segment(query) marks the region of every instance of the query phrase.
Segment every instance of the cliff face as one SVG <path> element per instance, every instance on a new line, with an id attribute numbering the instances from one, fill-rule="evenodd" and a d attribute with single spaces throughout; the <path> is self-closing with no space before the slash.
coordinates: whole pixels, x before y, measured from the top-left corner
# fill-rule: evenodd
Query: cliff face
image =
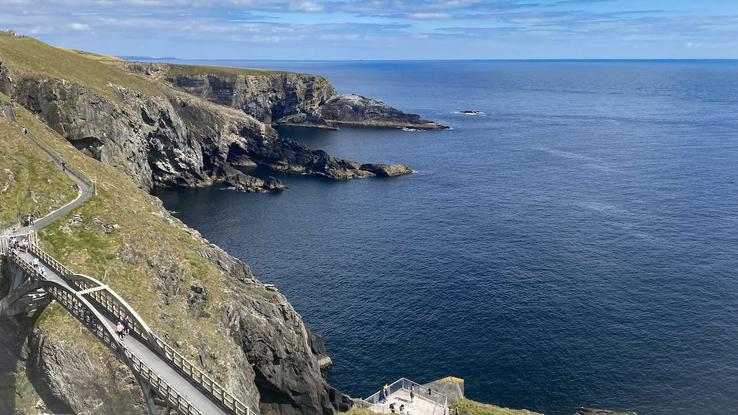
<path id="1" fill-rule="evenodd" d="M 68 162 L 98 179 L 96 197 L 39 234 L 43 247 L 74 270 L 99 277 L 127 299 L 157 333 L 234 393 L 248 405 L 266 415 L 327 415 L 333 413 L 332 399 L 342 402 L 344 397 L 328 385 L 321 375 L 317 355 L 312 349 L 313 340 L 299 315 L 279 292 L 269 290 L 254 277 L 248 266 L 202 238 L 164 210 L 159 200 L 138 188 L 120 171 L 83 155 L 55 134 L 28 112 L 18 108 L 18 119 L 29 131 L 57 149 Z M 139 386 L 127 369 L 58 305 L 52 304 L 33 316 L 0 321 L 0 390 L 0 412 L 30 414 L 55 413 L 146 414 Z M 6 156 L 7 142 L 0 136 L 0 155 Z M 27 140 L 19 132 L 12 140 Z M 56 170 L 50 169 L 39 174 L 48 175 Z M 0 198 L 0 205 L 13 202 Z"/>
<path id="2" fill-rule="evenodd" d="M 165 81 L 188 93 L 231 108 L 239 109 L 264 123 L 283 124 L 328 128 L 345 125 L 397 128 L 443 129 L 448 127 L 423 119 L 419 115 L 404 113 L 380 101 L 356 95 L 340 95 L 324 77 L 315 75 L 202 66 L 192 66 L 133 62 L 122 64 L 129 71 Z"/>
<path id="3" fill-rule="evenodd" d="M 6 76 L 5 85 L 10 86 L 3 91 L 36 114 L 48 125 L 86 153 L 125 171 L 141 186 L 148 189 L 154 185 L 167 186 L 207 186 L 225 179 L 226 166 L 261 165 L 285 172 L 318 175 L 339 179 L 371 176 L 375 174 L 360 168 L 362 164 L 335 158 L 322 151 L 310 150 L 294 142 L 278 138 L 272 128 L 240 112 L 214 105 L 169 88 L 162 86 L 162 96 L 152 97 L 122 87 L 110 86 L 120 99 L 116 102 L 81 85 L 60 80 L 31 77 L 16 77 L 12 84 Z"/>
<path id="4" fill-rule="evenodd" d="M 28 66 L 3 58 L 6 45 L 0 42 L 0 89 L 31 111 L 18 107 L 18 117 L 23 126 L 61 153 L 64 159 L 97 180 L 96 197 L 40 234 L 43 248 L 76 271 L 94 275 L 120 293 L 158 333 L 250 405 L 266 415 L 325 415 L 333 413 L 332 399 L 345 402 L 345 398 L 323 380 L 310 332 L 282 294 L 266 289 L 243 263 L 205 240 L 165 211 L 159 200 L 143 191 L 154 185 L 204 186 L 234 174 L 232 166 L 264 165 L 284 171 L 344 178 L 373 175 L 358 163 L 341 160 L 278 138 L 272 128 L 237 110 L 222 107 L 167 86 L 152 83 L 146 91 L 130 86 L 142 81 L 125 72 L 115 73 L 115 82 L 85 81 L 84 76 L 93 77 L 107 69 L 94 66 L 84 73 L 78 68 L 88 63 L 78 60 L 69 66 L 68 77 L 45 75 Z M 28 400 L 21 413 L 42 413 L 47 409 L 55 413 L 143 414 L 141 394 L 125 367 L 57 305 L 52 304 L 29 321 L 0 322 L 0 340 L 0 353 L 0 394 L 18 397 L 22 378 L 31 384 Z M 34 47 L 34 53 L 49 53 L 46 63 L 62 52 L 29 39 L 18 39 L 17 54 Z M 9 198 L 0 198 L 0 205 L 17 208 Z M 0 154 L 5 154 L 9 143 L 0 143 Z M 14 141 L 27 141 L 19 132 Z"/>
<path id="5" fill-rule="evenodd" d="M 124 64 L 125 69 L 135 73 L 143 74 L 158 80 L 163 80 L 188 93 L 215 103 L 240 110 L 264 123 L 277 123 L 281 119 L 299 114 L 317 114 L 321 105 L 336 94 L 335 88 L 323 77 L 314 75 L 282 72 L 254 71 L 246 70 L 242 73 L 225 71 L 217 67 L 176 65 L 157 63 L 130 62 Z"/>

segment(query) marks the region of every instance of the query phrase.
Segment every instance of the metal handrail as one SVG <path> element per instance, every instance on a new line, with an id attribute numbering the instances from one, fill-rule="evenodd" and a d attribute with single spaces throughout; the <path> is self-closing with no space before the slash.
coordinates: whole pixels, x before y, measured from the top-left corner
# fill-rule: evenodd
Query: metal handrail
<path id="1" fill-rule="evenodd" d="M 28 243 L 29 247 L 36 244 L 37 238 L 35 231 L 31 230 L 25 233 L 19 233 L 11 234 L 0 236 L 0 255 L 5 255 L 9 248 L 9 242 L 11 238 L 20 239 L 26 238 Z"/>
<path id="2" fill-rule="evenodd" d="M 448 399 L 446 395 L 435 390 L 424 386 L 405 378 L 401 378 L 388 386 L 388 396 L 400 390 L 412 391 L 417 396 L 425 398 L 433 401 L 435 405 L 443 408 L 445 413 L 448 407 Z M 383 402 L 382 397 L 383 390 L 381 390 L 363 400 L 366 405 L 370 406 L 381 403 Z M 431 390 L 430 394 L 425 391 Z"/>
<path id="3" fill-rule="evenodd" d="M 90 300 L 98 305 L 107 313 L 115 318 L 125 315 L 132 316 L 130 328 L 133 332 L 144 340 L 153 350 L 159 354 L 175 368 L 190 379 L 196 385 L 222 406 L 236 415 L 257 415 L 254 411 L 241 402 L 232 394 L 184 357 L 155 334 L 129 305 L 116 293 L 106 286 L 105 289 L 89 293 Z M 42 250 L 35 244 L 30 244 L 29 251 L 43 262 L 70 285 L 78 287 L 80 291 L 91 288 L 103 286 L 103 284 L 91 277 L 74 273 L 50 255 Z M 26 135 L 38 145 L 58 163 L 63 164 L 65 168 L 87 186 L 83 191 L 82 195 L 95 194 L 96 184 L 85 173 L 73 166 L 66 163 L 63 157 L 53 148 L 26 129 Z M 7 241 L 2 245 L 4 239 L 0 238 L 0 247 L 4 253 L 7 248 Z M 18 124 L 14 106 L 11 106 L 13 121 Z M 38 221 L 43 221 L 46 217 Z"/>
<path id="4" fill-rule="evenodd" d="M 131 331 L 142 339 L 156 352 L 181 373 L 193 381 L 193 383 L 210 396 L 216 402 L 236 415 L 256 415 L 257 413 L 244 404 L 203 371 L 154 333 L 130 306 L 113 290 L 106 286 L 107 288 L 85 294 L 113 318 L 120 318 L 125 315 L 131 316 Z M 33 245 L 29 248 L 29 252 L 34 255 L 72 286 L 83 290 L 103 286 L 103 284 L 91 277 L 81 274 L 75 274 L 68 268 L 37 246 Z"/>
<path id="5" fill-rule="evenodd" d="M 26 273 L 33 278 L 43 280 L 46 284 L 45 290 L 74 317 L 75 317 L 115 353 L 119 355 L 130 369 L 141 376 L 148 385 L 156 390 L 159 396 L 163 398 L 181 413 L 188 415 L 204 415 L 164 380 L 159 377 L 151 368 L 135 356 L 127 347 L 117 340 L 112 328 L 104 321 L 102 316 L 89 301 L 70 287 L 49 279 L 45 279 L 39 271 L 13 251 L 9 257 Z"/>

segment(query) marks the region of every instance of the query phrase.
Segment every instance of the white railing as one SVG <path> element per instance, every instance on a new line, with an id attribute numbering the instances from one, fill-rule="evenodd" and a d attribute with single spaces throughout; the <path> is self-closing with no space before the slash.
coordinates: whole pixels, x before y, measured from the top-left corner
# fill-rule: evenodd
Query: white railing
<path id="1" fill-rule="evenodd" d="M 15 241 L 16 245 L 20 244 L 28 249 L 33 246 L 37 243 L 37 236 L 35 231 L 30 231 L 23 233 L 13 234 L 0 236 L 0 255 L 4 255 L 8 253 L 9 248 L 11 239 Z"/>
<path id="2" fill-rule="evenodd" d="M 100 307 L 104 313 L 115 319 L 119 319 L 127 315 L 131 320 L 130 330 L 147 344 L 152 350 L 156 352 L 167 362 L 190 380 L 213 400 L 235 415 L 258 415 L 198 367 L 187 359 L 155 334 L 129 305 L 116 293 L 107 286 L 103 289 L 85 294 L 92 302 Z M 72 286 L 80 291 L 103 286 L 103 284 L 91 277 L 75 273 L 34 244 L 28 251 L 34 255 Z"/>
<path id="3" fill-rule="evenodd" d="M 216 402 L 236 415 L 258 415 L 210 377 L 153 333 L 145 323 L 125 301 L 111 289 L 106 287 L 101 290 L 88 293 L 90 300 L 101 307 L 102 311 L 114 318 L 125 316 L 131 317 L 131 331 L 147 343 L 152 350 L 156 352 L 175 368 L 191 380 Z M 96 183 L 83 172 L 75 167 L 66 163 L 63 157 L 52 147 L 26 129 L 24 133 L 59 164 L 76 177 L 87 187 L 75 201 L 40 219 L 36 222 L 39 228 L 46 226 L 67 211 L 72 209 L 76 202 L 85 201 L 95 194 Z M 90 277 L 73 273 L 70 269 L 36 246 L 36 234 L 32 230 L 28 237 L 28 250 L 68 283 L 79 291 L 102 286 L 100 282 Z M 0 237 L 0 254 L 4 254 L 8 251 L 9 237 Z M 200 414 L 178 404 L 170 400 L 181 413 L 196 415 Z M 17 123 L 15 108 L 11 104 L 12 122 Z M 155 374 L 149 371 L 148 376 L 154 379 Z M 156 382 L 160 383 L 164 381 L 156 378 Z M 82 295 L 75 293 L 86 302 Z M 167 397 L 170 392 L 164 391 Z M 144 364 L 139 361 L 139 366 Z"/>
<path id="4" fill-rule="evenodd" d="M 162 398 L 181 414 L 188 415 L 204 415 L 199 410 L 161 378 L 148 366 L 117 340 L 115 335 L 100 313 L 81 295 L 69 287 L 47 279 L 45 290 L 72 315 L 76 318 L 107 346 L 115 353 L 122 357 L 124 362 L 148 384 Z M 11 258 L 23 271 L 34 278 L 41 279 L 43 278 L 38 270 L 15 253 L 11 252 Z"/>
<path id="5" fill-rule="evenodd" d="M 405 378 L 401 378 L 387 386 L 387 390 L 385 395 L 384 388 L 364 400 L 365 405 L 370 408 L 380 405 L 382 413 L 389 412 L 388 407 L 384 405 L 392 395 L 402 390 L 413 393 L 415 397 L 427 400 L 434 404 L 433 414 L 446 415 L 448 408 L 448 398 L 443 394 L 431 388 L 419 384 Z"/>

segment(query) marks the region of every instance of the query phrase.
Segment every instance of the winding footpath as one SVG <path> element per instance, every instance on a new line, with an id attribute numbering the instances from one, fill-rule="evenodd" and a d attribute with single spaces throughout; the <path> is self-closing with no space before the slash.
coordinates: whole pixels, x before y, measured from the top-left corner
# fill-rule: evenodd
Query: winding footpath
<path id="1" fill-rule="evenodd" d="M 173 410 L 180 414 L 197 415 L 257 415 L 201 370 L 158 337 L 123 299 L 106 285 L 91 277 L 74 273 L 33 243 L 25 249 L 6 249 L 8 240 L 12 238 L 19 239 L 47 226 L 90 199 L 95 194 L 95 184 L 82 173 L 65 163 L 59 154 L 18 124 L 13 106 L 9 104 L 3 104 L 3 115 L 44 150 L 79 188 L 78 196 L 74 200 L 35 222 L 32 226 L 24 227 L 4 235 L 3 253 L 13 269 L 9 293 L 0 302 L 0 316 L 5 316 L 43 306 L 51 300 L 55 300 L 84 325 L 124 363 L 129 367 L 141 385 L 149 411 L 152 415 L 161 413 L 168 414 Z M 117 320 L 127 315 L 131 320 L 131 335 L 120 339 L 114 331 Z"/>

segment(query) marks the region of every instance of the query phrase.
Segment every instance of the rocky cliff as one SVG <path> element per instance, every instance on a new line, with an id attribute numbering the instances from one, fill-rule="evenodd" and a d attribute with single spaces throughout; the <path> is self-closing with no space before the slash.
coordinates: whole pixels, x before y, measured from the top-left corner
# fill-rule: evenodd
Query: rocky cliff
<path id="1" fill-rule="evenodd" d="M 95 66 L 117 71 L 109 76 L 112 80 L 100 79 L 90 83 L 82 76 L 51 75 L 32 71 L 0 53 L 0 90 L 34 113 L 51 128 L 71 142 L 80 150 L 127 173 L 142 187 L 148 189 L 154 186 L 206 186 L 221 182 L 229 186 L 246 190 L 270 190 L 282 187 L 273 181 L 256 180 L 228 167 L 245 167 L 262 166 L 281 172 L 318 175 L 336 179 L 349 179 L 376 175 L 372 171 L 361 169 L 361 163 L 336 158 L 322 151 L 309 149 L 295 142 L 279 138 L 272 127 L 247 114 L 183 92 L 166 83 L 129 74 L 105 64 L 78 57 L 78 66 Z M 250 94 L 239 94 L 237 102 L 261 118 L 268 119 L 294 110 L 309 111 L 334 90 L 321 78 L 308 78 L 295 74 L 276 75 L 278 80 L 265 86 L 263 78 L 253 79 L 240 86 Z M 283 87 L 277 91 L 271 90 L 278 85 Z"/>
<path id="2" fill-rule="evenodd" d="M 226 179 L 227 166 L 242 166 L 259 165 L 290 173 L 319 175 L 339 179 L 372 176 L 372 172 L 361 169 L 361 164 L 333 157 L 322 151 L 311 150 L 294 142 L 279 138 L 272 128 L 240 112 L 221 107 L 161 85 L 161 96 L 147 96 L 135 90 L 111 84 L 110 89 L 118 99 L 110 99 L 80 84 L 54 79 L 10 75 L 0 67 L 0 76 L 4 75 L 6 87 L 2 91 L 39 116 L 46 124 L 72 142 L 77 148 L 98 159 L 126 171 L 138 184 L 147 189 L 153 186 L 207 186 Z"/>
<path id="3" fill-rule="evenodd" d="M 315 75 L 234 68 L 132 62 L 122 64 L 127 70 L 167 82 L 188 93 L 231 108 L 239 109 L 264 123 L 293 125 L 324 128 L 331 128 L 341 125 L 399 128 L 432 129 L 442 129 L 448 127 L 423 119 L 417 114 L 407 114 L 392 107 L 381 101 L 356 95 L 340 95 L 324 77 Z"/>
<path id="4" fill-rule="evenodd" d="M 254 408 L 266 415 L 326 415 L 350 401 L 323 380 L 314 337 L 284 296 L 256 281 L 247 265 L 214 246 L 165 211 L 160 201 L 142 190 L 155 185 L 203 186 L 226 180 L 235 173 L 233 166 L 261 165 L 284 171 L 344 178 L 375 175 L 359 165 L 278 138 L 271 128 L 240 111 L 225 108 L 161 84 L 118 71 L 30 39 L 1 39 L 0 44 L 0 89 L 19 102 L 18 117 L 23 126 L 61 153 L 64 159 L 97 180 L 96 197 L 40 234 L 43 247 L 74 270 L 99 277 L 127 299 L 153 329 Z M 57 305 L 52 304 L 35 316 L 0 322 L 0 393 L 13 410 L 28 414 L 55 413 L 143 414 L 141 393 L 127 369 Z M 27 151 L 34 151 L 34 145 L 19 133 L 10 140 L 28 142 Z M 15 209 L 14 200 L 0 197 L 0 205 Z M 34 66 L 32 58 L 43 57 L 43 64 Z M 7 150 L 9 141 L 0 144 L 0 155 Z M 248 180 L 241 183 L 245 186 L 263 186 Z"/>

